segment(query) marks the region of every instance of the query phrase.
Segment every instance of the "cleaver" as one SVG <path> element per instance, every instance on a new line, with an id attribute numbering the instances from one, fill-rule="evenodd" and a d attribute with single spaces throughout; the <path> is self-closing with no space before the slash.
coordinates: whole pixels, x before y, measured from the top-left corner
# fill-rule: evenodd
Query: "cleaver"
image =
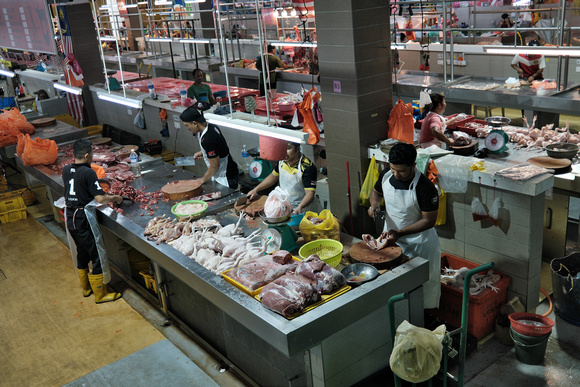
<path id="1" fill-rule="evenodd" d="M 176 166 L 192 166 L 196 164 L 196 163 L 193 156 L 185 156 L 183 157 L 178 157 L 174 158 L 175 167 Z"/>

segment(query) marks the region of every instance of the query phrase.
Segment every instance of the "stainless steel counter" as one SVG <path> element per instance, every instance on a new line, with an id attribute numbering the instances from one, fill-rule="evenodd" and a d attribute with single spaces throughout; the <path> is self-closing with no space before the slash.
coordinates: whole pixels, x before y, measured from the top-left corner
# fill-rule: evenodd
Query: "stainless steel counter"
<path id="1" fill-rule="evenodd" d="M 273 384 L 303 385 L 322 374 L 330 380 L 330 369 L 337 369 L 338 359 L 335 353 L 320 354 L 321 346 L 330 345 L 341 353 L 341 362 L 351 349 L 349 342 L 344 340 L 341 332 L 359 324 L 366 328 L 369 324 L 379 325 L 386 333 L 377 333 L 376 337 L 356 336 L 359 344 L 373 360 L 373 367 L 361 369 L 354 359 L 349 359 L 352 370 L 348 380 L 355 382 L 385 367 L 385 351 L 390 351 L 383 319 L 388 297 L 401 292 L 417 290 L 411 293 L 414 301 L 406 317 L 417 321 L 422 317 L 421 286 L 428 278 L 428 263 L 424 259 L 416 258 L 371 282 L 356 288 L 292 320 L 287 319 L 264 308 L 260 303 L 165 243 L 158 244 L 147 240 L 143 235 L 144 227 L 151 216 L 142 216 L 137 204 L 122 204 L 123 216 L 106 206 L 99 207 L 98 218 L 104 229 L 116 236 L 107 238 L 107 248 L 114 265 L 119 257 L 118 238 L 147 256 L 162 269 L 161 287 L 167 290 L 167 303 L 169 312 L 181 320 L 260 384 Z M 130 184 L 136 187 L 146 186 L 146 191 L 159 189 L 165 182 L 189 177 L 187 172 L 156 159 L 142 162 L 143 177 Z M 45 167 L 25 167 L 18 158 L 20 167 L 58 192 L 62 193 L 62 178 Z M 221 199 L 215 203 L 219 218 L 228 223 L 238 218 L 230 208 L 236 198 L 235 194 Z M 160 202 L 156 214 L 168 213 L 173 202 Z M 243 227 L 249 229 L 264 226 L 248 223 L 243 219 Z M 281 365 L 277 372 L 266 370 L 272 363 Z M 230 192 L 228 188 L 216 186 L 225 194 Z M 352 240 L 345 238 L 344 245 L 352 244 Z M 369 350 L 379 345 L 380 352 Z M 248 356 L 254 360 L 246 365 Z M 322 357 L 318 362 L 314 356 Z M 296 376 L 295 383 L 289 381 Z"/>

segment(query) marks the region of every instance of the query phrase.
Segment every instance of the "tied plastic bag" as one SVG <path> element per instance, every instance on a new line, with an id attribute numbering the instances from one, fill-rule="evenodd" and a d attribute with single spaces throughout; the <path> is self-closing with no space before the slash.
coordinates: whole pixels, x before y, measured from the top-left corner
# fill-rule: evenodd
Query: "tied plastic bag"
<path id="1" fill-rule="evenodd" d="M 17 151 L 21 148 L 21 154 L 19 155 L 22 159 L 25 166 L 31 166 L 40 164 L 47 165 L 53 164 L 56 160 L 58 155 L 58 148 L 55 141 L 47 139 L 36 138 L 33 141 L 27 133 L 24 137 L 20 137 L 17 146 Z"/>
<path id="2" fill-rule="evenodd" d="M 0 116 L 0 130 L 8 129 L 17 130 L 21 133 L 26 134 L 34 134 L 35 130 L 34 126 L 27 121 L 27 120 L 20 112 L 17 108 L 13 108 L 4 111 Z"/>
<path id="3" fill-rule="evenodd" d="M 134 118 L 133 124 L 138 128 L 142 129 L 146 129 L 146 126 L 144 118 L 144 114 L 143 109 L 139 109 L 138 113 L 137 114 Z"/>
<path id="4" fill-rule="evenodd" d="M 278 186 L 269 194 L 267 199 L 264 205 L 264 214 L 269 218 L 278 218 L 286 216 L 291 214 L 293 210 L 292 204 L 288 198 L 289 194 L 283 189 Z"/>
<path id="5" fill-rule="evenodd" d="M 299 228 L 301 234 L 305 241 L 306 242 L 321 239 L 332 239 L 340 241 L 340 226 L 338 220 L 334 217 L 330 211 L 325 209 L 319 213 L 316 213 L 311 211 L 307 211 L 300 223 Z"/>
<path id="6" fill-rule="evenodd" d="M 445 335 L 445 325 L 441 325 L 433 331 L 427 329 L 414 326 L 405 320 L 399 326 L 396 331 L 394 345 L 390 358 L 390 366 L 393 372 L 402 379 L 414 383 L 419 383 L 427 380 L 436 375 L 440 367 L 443 347 L 442 341 Z"/>
<path id="7" fill-rule="evenodd" d="M 437 217 L 436 221 L 435 226 L 440 226 L 445 224 L 446 222 L 446 193 L 438 186 L 440 185 L 436 185 L 436 186 L 438 193 L 438 197 L 439 203 Z"/>
<path id="8" fill-rule="evenodd" d="M 486 220 L 484 219 L 489 219 L 489 216 L 481 200 L 481 177 L 479 180 L 479 192 L 478 196 L 474 196 L 471 205 L 472 214 L 474 222 L 477 221 Z"/>
<path id="9" fill-rule="evenodd" d="M 364 182 L 360 193 L 359 202 L 360 206 L 370 207 L 370 195 L 374 186 L 378 179 L 379 173 L 375 157 L 373 156 L 370 162 Z"/>
<path id="10" fill-rule="evenodd" d="M 412 144 L 414 143 L 414 124 L 412 103 L 405 104 L 402 100 L 399 100 L 396 106 L 392 110 L 388 120 L 388 138 L 392 138 Z"/>

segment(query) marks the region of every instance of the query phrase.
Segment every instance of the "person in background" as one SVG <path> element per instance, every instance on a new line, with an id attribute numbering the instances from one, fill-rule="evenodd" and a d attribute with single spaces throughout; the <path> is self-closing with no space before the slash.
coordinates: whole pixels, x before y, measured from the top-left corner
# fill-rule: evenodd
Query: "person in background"
<path id="1" fill-rule="evenodd" d="M 543 71 L 545 67 L 545 59 L 543 55 L 525 54 L 516 54 L 511 63 L 511 67 L 517 71 L 520 79 L 524 79 L 528 82 L 532 82 L 534 80 L 543 80 Z M 528 43 L 528 46 L 539 46 L 540 44 L 537 40 L 533 40 Z"/>
<path id="2" fill-rule="evenodd" d="M 438 307 L 441 289 L 440 284 L 441 251 L 438 237 L 434 227 L 436 222 L 438 210 L 438 191 L 431 181 L 418 170 L 415 163 L 417 153 L 415 147 L 411 144 L 401 142 L 394 145 L 389 152 L 389 167 L 382 171 L 371 193 L 368 214 L 374 218 L 380 209 L 381 201 L 384 197 L 386 211 L 384 228 L 381 237 L 386 237 L 390 243 L 397 243 L 402 249 L 402 253 L 412 258 L 420 257 L 429 260 L 429 280 L 423 285 L 424 303 L 425 309 Z"/>
<path id="3" fill-rule="evenodd" d="M 34 109 L 38 111 L 36 102 L 41 100 L 45 100 L 50 98 L 46 90 L 42 89 L 40 89 L 33 94 L 36 94 L 35 102 L 33 104 Z"/>
<path id="4" fill-rule="evenodd" d="M 194 83 L 188 88 L 187 93 L 187 97 L 194 99 L 203 104 L 206 109 L 215 104 L 217 104 L 209 85 L 202 83 L 204 76 L 204 72 L 198 68 L 193 71 Z"/>
<path id="5" fill-rule="evenodd" d="M 269 84 L 271 90 L 276 90 L 276 74 L 275 70 L 278 68 L 288 69 L 288 68 L 292 67 L 282 62 L 282 60 L 275 55 L 276 49 L 273 45 L 267 45 L 267 53 L 264 54 L 264 63 L 269 72 Z M 260 95 L 265 95 L 264 79 L 262 65 L 262 59 L 258 56 L 256 60 L 256 67 L 260 72 L 259 76 L 260 90 Z M 266 82 L 268 82 L 268 77 L 266 77 Z"/>
<path id="6" fill-rule="evenodd" d="M 317 179 L 317 170 L 314 164 L 300 152 L 300 143 L 288 142 L 286 157 L 275 166 L 273 172 L 269 175 L 257 186 L 249 192 L 247 196 L 250 201 L 255 199 L 260 191 L 271 187 L 278 183 L 281 188 L 288 192 L 295 214 L 300 214 L 305 212 L 314 199 L 315 195 Z"/>
<path id="7" fill-rule="evenodd" d="M 500 22 L 498 28 L 512 28 L 514 24 L 514 22 L 510 20 L 510 15 L 506 13 L 505 13 L 501 15 L 502 20 Z"/>
<path id="8" fill-rule="evenodd" d="M 445 97 L 439 93 L 433 93 L 429 95 L 431 100 L 431 104 L 426 105 L 425 108 L 426 115 L 422 123 L 420 134 L 420 147 L 425 148 L 434 145 L 441 147 L 443 142 L 449 146 L 453 146 L 453 140 L 444 135 L 447 124 L 451 124 L 459 119 L 466 117 L 465 115 L 458 115 L 455 117 L 448 120 L 442 116 L 446 107 Z"/>
<path id="9" fill-rule="evenodd" d="M 94 200 L 100 204 L 116 203 L 121 204 L 124 199 L 119 195 L 109 195 L 104 192 L 98 181 L 96 172 L 90 167 L 93 157 L 92 143 L 87 139 L 80 139 L 75 142 L 73 148 L 75 162 L 63 168 L 62 175 L 64 186 L 66 208 L 65 211 L 66 227 L 76 246 L 76 265 L 81 284 L 83 296 L 87 297 L 94 293 L 96 303 L 102 303 L 116 300 L 122 297 L 120 293 L 109 291 L 104 283 L 104 257 L 102 253 L 104 248 L 98 245 L 97 240 L 103 240 L 93 211 L 93 216 L 89 213 L 91 204 Z M 92 262 L 92 271 L 89 275 L 89 262 Z"/>
<path id="10" fill-rule="evenodd" d="M 193 107 L 188 107 L 180 116 L 181 120 L 192 134 L 197 135 L 201 150 L 194 154 L 194 159 L 199 160 L 204 159 L 208 169 L 204 175 L 197 180 L 203 184 L 210 180 L 213 180 L 222 185 L 235 189 L 238 185 L 238 167 L 232 158 L 226 141 L 220 130 L 217 126 L 208 123 L 202 113 Z"/>

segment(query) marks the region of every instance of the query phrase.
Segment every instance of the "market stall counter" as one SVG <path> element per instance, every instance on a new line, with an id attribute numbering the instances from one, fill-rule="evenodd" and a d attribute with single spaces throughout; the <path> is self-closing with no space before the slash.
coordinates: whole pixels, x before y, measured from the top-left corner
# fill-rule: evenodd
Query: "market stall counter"
<path id="1" fill-rule="evenodd" d="M 353 384 L 387 367 L 390 347 L 385 321 L 387 321 L 387 301 L 392 295 L 410 291 L 410 303 L 402 307 L 400 317 L 422 324 L 422 285 L 428 278 L 428 262 L 421 258 L 413 259 L 367 283 L 357 287 L 291 320 L 269 311 L 258 301 L 167 244 L 150 241 L 143 235 L 145 225 L 152 216 L 142 214 L 135 204 L 122 204 L 122 215 L 106 205 L 99 207 L 98 218 L 105 237 L 109 259 L 125 278 L 131 275 L 127 254 L 128 245 L 150 258 L 155 268 L 159 305 L 169 316 L 183 324 L 183 328 L 205 341 L 226 360 L 230 366 L 260 385 L 320 386 L 324 385 Z M 163 182 L 190 176 L 188 172 L 156 160 L 143 160 L 142 177 L 131 183 L 134 187 L 159 188 Z M 222 197 L 229 192 L 226 187 L 214 187 L 221 190 L 222 196 L 214 206 L 214 214 L 223 225 L 240 219 L 230 207 L 238 194 Z M 62 194 L 62 178 L 47 167 L 25 167 L 18 158 L 19 167 Z M 241 226 L 246 232 L 266 227 L 260 221 L 242 219 Z M 156 214 L 168 213 L 169 206 L 175 203 L 160 202 Z M 347 248 L 355 242 L 352 237 L 344 236 L 342 242 Z"/>

